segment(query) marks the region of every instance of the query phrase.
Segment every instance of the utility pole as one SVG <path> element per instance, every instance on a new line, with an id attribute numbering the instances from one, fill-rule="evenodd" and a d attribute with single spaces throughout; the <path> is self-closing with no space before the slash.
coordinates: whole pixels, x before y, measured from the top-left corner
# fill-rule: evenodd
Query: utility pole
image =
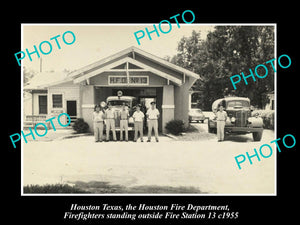
<path id="1" fill-rule="evenodd" d="M 42 72 L 42 57 L 40 57 L 40 72 Z"/>

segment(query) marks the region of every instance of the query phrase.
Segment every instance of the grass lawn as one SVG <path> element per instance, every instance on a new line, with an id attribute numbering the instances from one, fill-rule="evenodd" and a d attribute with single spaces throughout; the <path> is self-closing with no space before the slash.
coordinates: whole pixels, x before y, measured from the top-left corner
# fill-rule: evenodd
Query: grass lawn
<path id="1" fill-rule="evenodd" d="M 102 194 L 109 193 L 203 193 L 196 188 L 192 187 L 181 187 L 183 186 L 175 187 L 167 186 L 149 185 L 126 187 L 122 185 L 115 185 L 108 182 L 94 181 L 86 182 L 78 181 L 73 183 L 73 185 L 63 184 L 59 184 L 49 185 L 51 184 L 43 185 L 28 185 L 23 188 L 25 194 L 34 193 L 47 193 L 51 194 L 56 193 L 98 193 Z"/>
<path id="2" fill-rule="evenodd" d="M 74 193 L 90 193 L 86 191 L 77 187 L 73 187 L 69 185 L 65 184 L 47 184 L 45 185 L 30 185 L 24 186 L 23 191 L 25 194 L 34 193 Z"/>

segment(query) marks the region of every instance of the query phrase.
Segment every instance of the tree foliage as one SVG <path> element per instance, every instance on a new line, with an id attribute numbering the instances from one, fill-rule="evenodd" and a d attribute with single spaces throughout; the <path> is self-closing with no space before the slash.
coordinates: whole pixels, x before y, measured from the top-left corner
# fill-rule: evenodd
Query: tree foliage
<path id="1" fill-rule="evenodd" d="M 200 32 L 193 31 L 190 37 L 183 37 L 178 44 L 177 50 L 178 52 L 170 61 L 175 64 L 199 74 L 202 79 L 197 80 L 192 88 L 195 90 L 201 90 L 202 95 L 199 95 L 201 106 L 204 110 L 210 110 L 212 102 L 217 99 L 229 95 L 249 97 L 251 101 L 252 105 L 256 105 L 261 108 L 268 102 L 267 94 L 274 90 L 274 72 L 270 64 L 264 63 L 274 58 L 274 26 L 216 26 L 214 30 L 208 33 L 206 40 L 200 39 Z M 245 76 L 250 74 L 249 68 L 254 72 L 255 67 L 260 64 L 265 64 L 268 69 L 268 74 L 266 78 L 262 79 L 257 78 L 255 83 L 252 78 L 247 78 L 248 84 L 247 86 L 242 79 L 237 85 L 237 89 L 234 91 L 230 78 L 232 75 L 244 73 Z M 264 71 L 258 71 L 259 74 L 263 75 Z"/>
<path id="2" fill-rule="evenodd" d="M 33 78 L 36 74 L 36 72 L 31 69 L 29 69 L 24 66 L 23 69 L 23 83 L 24 85 L 28 83 L 32 77 Z"/>

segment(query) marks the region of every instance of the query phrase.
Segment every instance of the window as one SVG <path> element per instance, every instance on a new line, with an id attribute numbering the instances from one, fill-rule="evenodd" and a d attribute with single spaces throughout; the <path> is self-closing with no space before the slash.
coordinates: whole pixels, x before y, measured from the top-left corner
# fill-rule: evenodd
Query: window
<path id="1" fill-rule="evenodd" d="M 197 113 L 202 113 L 201 109 L 193 109 L 190 111 Z"/>
<path id="2" fill-rule="evenodd" d="M 53 94 L 52 96 L 53 108 L 62 108 L 62 95 L 60 94 Z"/>
<path id="3" fill-rule="evenodd" d="M 39 114 L 47 114 L 47 96 L 43 95 L 39 95 L 38 97 L 39 107 Z"/>
<path id="4" fill-rule="evenodd" d="M 129 104 L 130 102 L 129 101 L 121 100 L 112 100 L 108 102 L 113 106 L 122 106 L 123 102 L 124 103 L 128 105 L 131 105 Z"/>
<path id="5" fill-rule="evenodd" d="M 237 101 L 230 101 L 227 103 L 227 107 L 234 107 L 232 108 L 236 107 L 238 108 L 239 107 L 250 107 L 249 102 L 247 101 L 235 100 Z"/>

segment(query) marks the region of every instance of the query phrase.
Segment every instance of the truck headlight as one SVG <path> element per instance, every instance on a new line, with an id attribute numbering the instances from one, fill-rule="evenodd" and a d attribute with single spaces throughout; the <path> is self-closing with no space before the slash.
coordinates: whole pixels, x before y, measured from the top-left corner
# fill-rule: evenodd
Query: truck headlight
<path id="1" fill-rule="evenodd" d="M 235 123 L 236 120 L 235 117 L 232 117 L 231 120 L 232 123 Z"/>
<path id="2" fill-rule="evenodd" d="M 251 117 L 249 117 L 247 121 L 249 123 L 247 124 L 252 124 L 253 118 Z"/>

